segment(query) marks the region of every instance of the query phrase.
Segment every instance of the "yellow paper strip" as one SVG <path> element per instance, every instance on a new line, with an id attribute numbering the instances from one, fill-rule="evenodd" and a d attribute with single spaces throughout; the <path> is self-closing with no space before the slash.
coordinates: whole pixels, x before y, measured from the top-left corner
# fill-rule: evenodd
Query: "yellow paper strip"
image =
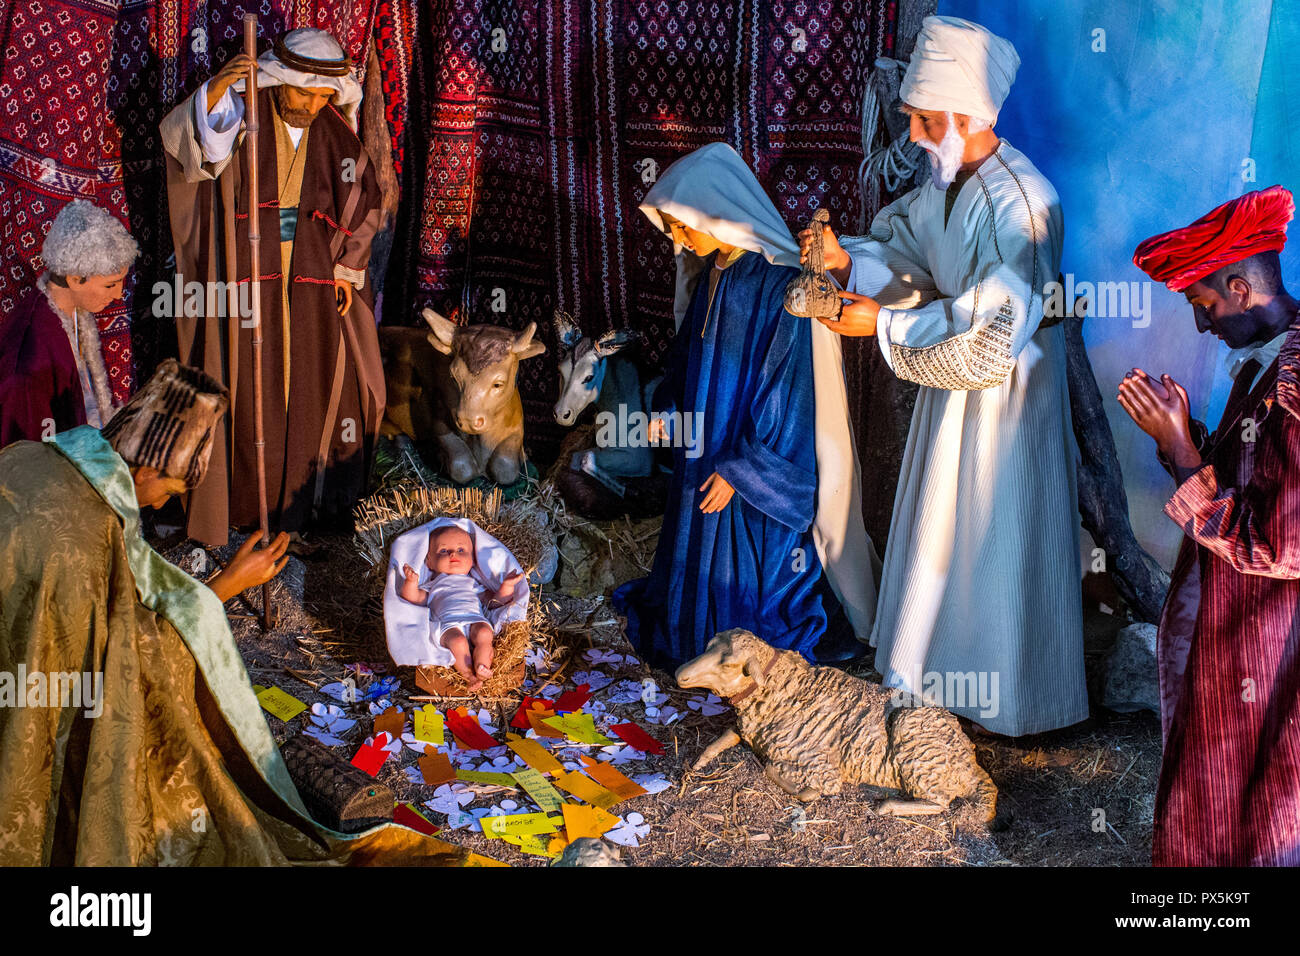
<path id="1" fill-rule="evenodd" d="M 416 739 L 439 745 L 444 744 L 444 721 L 442 715 L 431 703 L 414 711 L 414 735 Z"/>
<path id="2" fill-rule="evenodd" d="M 558 760 L 535 740 L 523 738 L 507 740 L 507 746 L 523 760 L 526 764 L 542 773 L 563 773 L 563 766 Z"/>
<path id="3" fill-rule="evenodd" d="M 562 822 L 560 817 L 550 817 L 545 812 L 481 817 L 480 822 L 485 837 L 497 837 L 507 834 L 514 836 L 534 835 L 544 833 L 553 833 L 558 829 Z"/>
<path id="4" fill-rule="evenodd" d="M 562 796 L 545 778 L 540 771 L 532 767 L 528 767 L 511 775 L 528 796 L 544 811 L 548 812 L 559 811 L 564 803 Z"/>
<path id="5" fill-rule="evenodd" d="M 593 805 L 605 810 L 619 802 L 619 798 L 613 793 L 576 770 L 556 778 L 554 782 L 556 786 Z"/>
<path id="6" fill-rule="evenodd" d="M 509 867 L 510 864 L 498 861 L 471 851 L 466 858 L 465 867 Z"/>
<path id="7" fill-rule="evenodd" d="M 283 721 L 288 721 L 307 709 L 307 705 L 301 701 L 293 697 L 278 687 L 261 688 L 257 694 L 257 698 L 262 707 L 269 713 Z"/>

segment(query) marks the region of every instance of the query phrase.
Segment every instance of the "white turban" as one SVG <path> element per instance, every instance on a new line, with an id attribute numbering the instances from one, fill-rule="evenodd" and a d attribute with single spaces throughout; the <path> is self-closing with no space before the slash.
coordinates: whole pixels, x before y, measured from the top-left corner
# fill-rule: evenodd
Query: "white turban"
<path id="1" fill-rule="evenodd" d="M 263 88 L 284 85 L 300 88 L 329 88 L 336 91 L 330 102 L 341 111 L 351 127 L 356 131 L 359 105 L 363 95 L 362 86 L 352 74 L 352 64 L 335 38 L 327 32 L 316 28 L 300 28 L 288 32 L 277 39 L 274 46 L 258 57 L 258 87 Z M 243 92 L 245 80 L 241 79 L 234 84 L 235 91 Z"/>
<path id="2" fill-rule="evenodd" d="M 963 19 L 944 16 L 931 16 L 924 19 L 908 68 L 900 89 L 900 97 L 905 104 L 921 110 L 959 113 L 985 120 L 991 125 L 995 122 L 1021 62 L 1012 44 L 979 25 Z"/>

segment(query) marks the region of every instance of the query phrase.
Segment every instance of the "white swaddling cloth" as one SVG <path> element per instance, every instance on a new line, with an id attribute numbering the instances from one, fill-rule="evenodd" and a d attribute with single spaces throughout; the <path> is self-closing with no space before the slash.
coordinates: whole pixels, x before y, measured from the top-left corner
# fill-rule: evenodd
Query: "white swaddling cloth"
<path id="1" fill-rule="evenodd" d="M 515 556 L 497 539 L 467 518 L 444 518 L 433 520 L 404 533 L 394 540 L 390 548 L 383 603 L 386 639 L 390 655 L 396 664 L 406 666 L 453 666 L 453 656 L 438 640 L 447 626 L 456 626 L 456 621 L 442 622 L 434 617 L 432 606 L 440 603 L 428 583 L 434 577 L 425 564 L 431 530 L 449 525 L 461 528 L 474 538 L 475 567 L 472 573 L 481 588 L 497 588 L 510 573 L 523 570 Z M 479 605 L 475 619 L 485 618 L 496 634 L 507 623 L 526 619 L 530 591 L 525 577 L 518 582 L 513 600 L 502 607 L 489 610 Z M 421 590 L 430 590 L 430 606 L 418 605 L 403 599 L 398 592 L 404 582 L 403 564 L 421 570 Z M 448 602 L 449 614 L 458 618 L 463 616 L 453 609 L 462 603 L 457 600 Z"/>

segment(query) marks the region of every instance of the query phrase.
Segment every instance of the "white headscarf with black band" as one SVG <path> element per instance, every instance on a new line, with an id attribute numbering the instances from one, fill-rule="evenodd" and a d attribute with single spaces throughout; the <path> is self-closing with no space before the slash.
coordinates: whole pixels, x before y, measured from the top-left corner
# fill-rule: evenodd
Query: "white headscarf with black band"
<path id="1" fill-rule="evenodd" d="M 860 471 L 849 415 L 839 335 L 810 318 L 815 392 L 818 499 L 813 531 L 818 554 L 830 584 L 860 641 L 867 642 L 874 622 L 880 561 L 866 532 L 862 516 Z M 660 212 L 724 243 L 761 254 L 772 264 L 799 267 L 799 247 L 782 218 L 745 161 L 726 143 L 708 144 L 674 162 L 660 177 L 639 207 L 657 228 L 670 236 Z M 674 317 L 679 328 L 689 304 L 684 277 L 699 270 L 699 258 L 674 245 L 679 271 Z"/>
<path id="2" fill-rule="evenodd" d="M 352 72 L 353 65 L 336 39 L 326 31 L 313 28 L 301 28 L 288 32 L 277 38 L 272 48 L 258 56 L 258 88 L 286 85 L 298 88 L 328 88 L 336 91 L 330 102 L 339 109 L 353 130 L 357 130 L 359 107 L 364 91 Z M 233 84 L 233 90 L 243 93 L 245 82 L 242 77 Z"/>

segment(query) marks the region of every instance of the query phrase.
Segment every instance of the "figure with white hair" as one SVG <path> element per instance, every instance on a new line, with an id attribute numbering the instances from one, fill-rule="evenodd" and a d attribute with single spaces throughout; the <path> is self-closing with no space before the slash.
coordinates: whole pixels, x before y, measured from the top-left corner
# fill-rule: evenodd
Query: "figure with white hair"
<path id="1" fill-rule="evenodd" d="M 138 246 L 125 227 L 111 213 L 86 200 L 75 200 L 64 207 L 52 223 L 41 250 L 45 269 L 35 286 L 0 323 L 0 447 L 19 440 L 48 440 L 56 433 L 87 424 L 100 428 L 115 412 L 108 373 L 101 350 L 96 315 L 121 297 L 125 278 L 138 253 Z"/>
<path id="2" fill-rule="evenodd" d="M 306 27 L 284 33 L 257 60 L 260 295 L 262 325 L 266 477 L 272 526 L 298 532 L 312 521 L 349 520 L 354 501 L 363 492 L 386 401 L 373 308 L 373 283 L 367 280 L 371 243 L 380 223 L 381 197 L 372 162 L 355 131 L 362 89 L 340 44 L 326 31 Z M 181 360 L 205 370 L 230 388 L 232 400 L 228 426 L 218 438 L 209 477 L 190 498 L 187 531 L 192 538 L 214 546 L 226 543 L 229 528 L 258 523 L 253 407 L 250 305 L 233 290 L 250 279 L 248 163 L 242 92 L 252 59 L 241 53 L 168 114 L 160 125 L 168 170 L 168 197 L 179 284 L 203 283 L 205 308 L 176 310 Z"/>
<path id="3" fill-rule="evenodd" d="M 868 236 L 839 242 L 825 230 L 825 262 L 846 291 L 842 319 L 823 323 L 843 335 L 874 335 L 893 374 L 920 385 L 901 468 L 884 562 L 872 644 L 886 684 L 979 722 L 988 731 L 1015 736 L 1054 730 L 1084 720 L 1089 715 L 1083 661 L 1075 446 L 1060 317 L 1044 317 L 1044 286 L 1059 276 L 1064 222 L 1057 193 L 1032 162 L 992 129 L 1020 62 L 1012 43 L 967 20 L 926 17 L 899 94 L 911 119 L 911 137 L 930 153 L 932 179 L 880 211 Z M 972 676 L 989 694 L 969 695 Z M 799 236 L 806 255 L 811 235 Z"/>

